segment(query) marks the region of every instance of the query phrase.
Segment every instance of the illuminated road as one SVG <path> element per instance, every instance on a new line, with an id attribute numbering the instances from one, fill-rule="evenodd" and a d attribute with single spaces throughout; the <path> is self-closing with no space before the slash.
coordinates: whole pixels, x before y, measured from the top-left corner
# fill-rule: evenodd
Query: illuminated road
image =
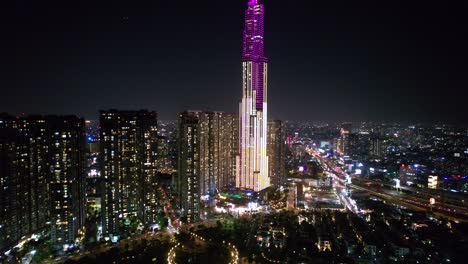
<path id="1" fill-rule="evenodd" d="M 325 159 L 317 153 L 310 149 L 305 149 L 308 153 L 318 159 L 327 176 L 331 176 L 333 179 L 333 184 L 335 191 L 336 189 L 336 194 L 340 200 L 341 203 L 349 210 L 355 213 L 359 213 L 359 209 L 357 206 L 355 201 L 349 197 L 346 193 L 346 180 L 338 176 L 334 169 L 335 168 L 331 162 Z"/>
<path id="2" fill-rule="evenodd" d="M 167 263 L 170 264 L 175 264 L 176 262 L 176 252 L 177 248 L 182 247 L 184 247 L 179 243 L 178 243 L 175 245 L 169 250 L 167 259 Z"/>
<path id="3" fill-rule="evenodd" d="M 235 246 L 235 245 L 228 242 L 227 244 L 227 248 L 228 248 L 230 252 L 231 260 L 229 263 L 230 264 L 238 264 L 240 259 L 238 250 Z M 226 243 L 224 241 L 223 242 L 226 246 Z"/>
<path id="4" fill-rule="evenodd" d="M 240 259 L 239 257 L 239 253 L 237 247 L 233 244 L 229 242 L 223 241 L 223 246 L 227 248 L 229 251 L 229 255 L 231 259 L 230 258 L 229 264 L 238 264 Z M 175 252 L 179 249 L 183 249 L 185 247 L 179 242 L 171 248 L 168 253 L 167 259 L 167 263 L 170 264 L 175 264 L 176 262 L 177 252 Z M 197 240 L 201 243 L 206 243 L 206 239 L 203 237 L 197 234 L 192 232 L 188 232 L 189 235 L 196 240 Z"/>
<path id="5" fill-rule="evenodd" d="M 357 190 L 364 191 L 375 197 L 379 198 L 398 205 L 404 206 L 416 211 L 426 211 L 425 209 L 418 206 L 415 206 L 399 199 L 383 193 L 374 191 L 369 189 L 365 188 L 352 184 L 350 187 Z"/>
<path id="6" fill-rule="evenodd" d="M 179 230 L 180 224 L 180 222 L 176 215 L 166 192 L 162 187 L 159 187 L 158 189 L 161 199 L 161 203 L 163 204 L 163 208 L 165 213 L 168 218 L 168 232 L 171 233 L 175 233 Z"/>
<path id="7" fill-rule="evenodd" d="M 407 194 L 409 193 L 403 193 L 390 189 L 388 185 L 383 186 L 387 188 L 379 188 L 378 192 L 383 192 L 392 196 L 398 197 L 399 198 L 410 203 L 430 209 L 430 205 L 428 203 L 430 197 L 434 197 L 436 200 L 436 205 L 432 206 L 434 210 L 444 213 L 460 215 L 462 217 L 468 217 L 468 210 L 466 206 L 461 206 L 450 204 L 444 203 L 440 203 L 441 199 L 440 196 L 433 196 L 430 194 L 426 193 L 423 195 L 421 190 L 417 193 Z M 381 183 L 365 179 L 359 178 L 355 178 L 354 180 L 356 184 L 364 188 L 371 189 L 370 185 L 371 186 L 381 186 Z M 423 198 L 421 196 L 427 196 Z"/>
<path id="8" fill-rule="evenodd" d="M 454 211 L 451 206 L 443 207 L 439 205 L 435 205 L 431 207 L 428 200 L 424 200 L 407 194 L 402 194 L 395 191 L 383 189 L 372 189 L 372 187 L 364 187 L 353 184 L 349 187 L 359 190 L 364 191 L 375 197 L 388 201 L 392 203 L 410 208 L 417 211 L 432 211 L 435 215 L 447 218 L 453 221 L 464 222 L 468 222 L 468 219 L 466 209 L 462 211 Z"/>
<path id="9" fill-rule="evenodd" d="M 357 206 L 355 201 L 349 197 L 346 193 L 346 187 L 343 180 L 337 177 L 336 175 L 332 174 L 333 178 L 333 182 L 335 183 L 334 188 L 335 186 L 337 196 L 338 196 L 342 204 L 344 204 L 346 208 L 354 213 L 359 213 L 359 210 Z"/>
<path id="10" fill-rule="evenodd" d="M 261 255 L 265 260 L 271 263 L 281 263 L 281 261 L 275 260 L 273 260 L 265 256 L 264 252 L 262 252 Z"/>
<path id="11" fill-rule="evenodd" d="M 400 205 L 419 211 L 432 211 L 435 215 L 447 218 L 454 221 L 464 222 L 468 222 L 468 208 L 460 206 L 444 204 L 443 206 L 438 204 L 431 206 L 429 203 L 428 199 L 424 199 L 415 195 L 407 194 L 383 188 L 373 189 L 372 185 L 382 186 L 386 184 L 355 177 L 353 178 L 354 184 L 349 185 L 351 188 L 366 192 L 373 196 L 390 202 L 395 204 Z M 325 171 L 331 172 L 334 177 L 334 181 L 338 186 L 343 185 L 344 179 L 346 174 L 331 161 L 324 158 L 312 149 L 305 150 L 320 161 Z M 371 183 L 366 185 L 364 182 Z M 414 191 L 414 187 L 410 189 Z M 347 203 L 344 204 L 348 207 Z"/>

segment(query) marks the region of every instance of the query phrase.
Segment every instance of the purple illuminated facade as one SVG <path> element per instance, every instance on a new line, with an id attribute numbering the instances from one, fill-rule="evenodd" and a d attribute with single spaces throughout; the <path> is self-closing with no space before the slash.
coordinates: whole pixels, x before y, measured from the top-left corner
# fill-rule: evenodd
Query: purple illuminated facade
<path id="1" fill-rule="evenodd" d="M 253 67 L 251 74 L 252 74 L 252 88 L 256 93 L 256 109 L 263 109 L 264 97 L 264 88 L 265 84 L 264 81 L 265 65 L 268 61 L 264 54 L 264 8 L 262 4 L 258 4 L 258 0 L 253 0 L 248 3 L 248 8 L 245 13 L 245 27 L 243 37 L 243 62 L 251 62 Z"/>
<path id="2" fill-rule="evenodd" d="M 237 171 L 236 184 L 238 187 L 251 189 L 258 191 L 270 186 L 270 182 L 268 174 L 268 157 L 266 152 L 267 146 L 267 78 L 268 60 L 264 54 L 264 6 L 257 0 L 250 0 L 245 14 L 245 25 L 243 37 L 243 96 L 240 105 L 240 133 L 239 156 L 237 162 Z"/>

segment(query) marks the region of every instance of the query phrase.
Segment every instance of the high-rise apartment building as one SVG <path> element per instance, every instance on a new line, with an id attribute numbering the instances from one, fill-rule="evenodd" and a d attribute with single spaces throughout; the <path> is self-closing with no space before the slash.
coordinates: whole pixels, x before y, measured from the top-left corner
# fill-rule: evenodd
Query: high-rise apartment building
<path id="1" fill-rule="evenodd" d="M 279 120 L 268 121 L 268 139 L 267 143 L 269 158 L 269 175 L 271 180 L 271 184 L 276 185 L 283 184 L 286 176 L 285 165 L 286 145 L 285 140 L 285 128 L 283 122 Z"/>
<path id="2" fill-rule="evenodd" d="M 387 144 L 387 140 L 386 139 L 379 135 L 378 135 L 375 134 L 370 137 L 370 140 L 369 153 L 371 157 L 383 158 L 385 156 Z"/>
<path id="3" fill-rule="evenodd" d="M 251 189 L 258 191 L 270 186 L 267 150 L 267 74 L 268 60 L 264 53 L 264 6 L 257 0 L 250 0 L 245 15 L 245 27 L 243 37 L 243 87 L 242 100 L 240 104 L 239 114 L 240 118 L 239 149 L 239 155 L 237 161 L 237 169 L 236 186 Z"/>
<path id="4" fill-rule="evenodd" d="M 20 132 L 23 128 L 23 121 L 9 115 L 3 114 L 0 118 L 0 227 L 0 249 L 18 240 L 23 236 L 27 235 L 36 230 L 33 226 L 37 224 L 41 227 L 45 226 L 45 220 L 37 223 L 34 219 L 34 215 L 38 215 L 39 211 L 36 210 L 30 201 L 32 200 L 37 201 L 36 197 L 30 198 L 31 194 L 31 187 L 29 163 L 29 141 L 27 136 Z M 42 179 L 41 185 L 46 187 L 46 179 Z M 44 210 L 45 217 L 47 211 Z"/>
<path id="5" fill-rule="evenodd" d="M 137 111 L 128 111 L 110 110 L 100 112 L 100 123 L 101 175 L 104 180 L 104 188 L 102 201 L 103 231 L 104 235 L 118 235 L 125 220 L 135 217 L 144 225 L 149 225 L 155 222 L 157 205 L 156 196 L 157 150 L 158 137 L 157 132 L 157 113 L 145 110 Z"/>
<path id="6" fill-rule="evenodd" d="M 336 139 L 335 148 L 335 153 L 340 156 L 349 155 L 351 146 L 350 145 L 350 134 L 352 134 L 352 124 L 348 123 L 344 123 L 346 124 L 343 124 L 340 130 L 340 136 Z"/>
<path id="7" fill-rule="evenodd" d="M 76 117 L 50 117 L 46 119 L 48 135 L 48 150 L 50 174 L 49 182 L 50 202 L 51 243 L 65 245 L 75 243 L 77 231 L 85 224 L 85 214 L 86 196 L 85 192 L 86 168 L 86 144 L 85 125 L 84 120 Z"/>
<path id="8" fill-rule="evenodd" d="M 158 136 L 157 151 L 158 156 L 157 161 L 157 171 L 160 173 L 171 174 L 173 170 L 173 167 L 170 155 L 169 154 L 169 146 L 170 140 L 165 136 Z"/>
<path id="9" fill-rule="evenodd" d="M 227 185 L 234 182 L 236 170 L 235 163 L 235 158 L 237 154 L 237 139 L 238 131 L 237 129 L 238 119 L 237 115 L 218 112 L 187 111 L 180 114 L 179 118 L 178 139 L 178 151 L 179 155 L 178 166 L 178 177 L 177 184 L 181 202 L 181 206 L 189 221 L 197 221 L 200 209 L 200 198 L 204 195 L 212 195 L 218 190 Z"/>
<path id="10" fill-rule="evenodd" d="M 234 185 L 236 183 L 237 169 L 237 158 L 239 154 L 239 114 L 229 113 L 231 114 L 225 114 L 224 124 L 222 132 L 223 136 L 223 142 L 222 140 L 223 147 L 227 149 L 225 154 L 229 156 L 225 159 L 221 161 L 224 162 L 224 169 L 227 173 L 222 183 L 223 186 L 230 184 Z"/>
<path id="11" fill-rule="evenodd" d="M 0 248 L 16 241 L 23 237 L 46 227 L 46 223 L 50 222 L 50 231 L 51 243 L 56 246 L 61 246 L 75 243 L 77 231 L 85 224 L 85 135 L 84 120 L 73 116 L 60 117 L 56 116 L 33 116 L 17 118 L 2 113 L 0 117 Z"/>
<path id="12" fill-rule="evenodd" d="M 199 186 L 200 178 L 200 152 L 199 131 L 200 127 L 199 122 L 199 117 L 194 114 L 183 113 L 179 115 L 178 136 L 178 169 L 177 188 L 179 196 L 182 214 L 187 217 L 187 223 L 195 222 L 199 219 L 200 207 L 200 199 L 201 199 Z"/>

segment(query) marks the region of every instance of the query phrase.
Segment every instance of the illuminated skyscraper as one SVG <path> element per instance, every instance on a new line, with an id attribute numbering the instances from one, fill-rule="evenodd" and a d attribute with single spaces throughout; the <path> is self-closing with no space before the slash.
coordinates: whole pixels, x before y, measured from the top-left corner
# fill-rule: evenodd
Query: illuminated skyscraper
<path id="1" fill-rule="evenodd" d="M 264 6 L 256 0 L 250 0 L 245 15 L 245 27 L 243 37 L 243 95 L 239 110 L 240 120 L 239 156 L 237 160 L 237 166 L 236 187 L 252 189 L 258 191 L 270 186 L 270 181 L 268 173 L 267 138 L 267 64 L 268 60 L 264 54 Z"/>
<path id="2" fill-rule="evenodd" d="M 373 134 L 370 139 L 370 145 L 369 149 L 370 155 L 372 157 L 382 158 L 385 155 L 386 151 L 387 140 L 383 137 L 379 135 L 375 134 Z"/>
<path id="3" fill-rule="evenodd" d="M 5 244 L 11 243 L 46 227 L 50 221 L 50 236 L 52 245 L 60 247 L 69 244 L 75 243 L 77 232 L 84 224 L 85 216 L 85 131 L 84 120 L 73 116 L 60 117 L 56 116 L 33 116 L 17 118 L 6 115 L 0 115 L 0 248 Z"/>
<path id="4" fill-rule="evenodd" d="M 285 152 L 286 148 L 285 139 L 285 127 L 283 122 L 279 120 L 268 121 L 268 143 L 267 143 L 269 159 L 269 176 L 271 180 L 271 185 L 278 185 L 283 184 L 286 178 L 285 165 Z"/>
<path id="5" fill-rule="evenodd" d="M 85 168 L 86 164 L 85 153 L 86 149 L 85 123 L 83 119 L 72 116 L 68 117 L 46 117 L 45 121 L 47 126 L 48 138 L 49 142 L 48 146 L 50 177 L 49 181 L 50 203 L 51 237 L 51 242 L 56 245 L 63 245 L 65 249 L 67 244 L 75 244 L 77 232 L 84 225 L 85 217 Z"/>
<path id="6" fill-rule="evenodd" d="M 101 111 L 100 122 L 101 172 L 105 185 L 102 202 L 103 220 L 103 231 L 105 235 L 119 235 L 124 222 L 135 217 L 146 226 L 154 223 L 157 214 L 156 207 L 157 203 L 156 196 L 157 148 L 158 137 L 157 132 L 157 113 L 144 110 L 138 111 L 125 111 L 111 110 Z"/>
<path id="7" fill-rule="evenodd" d="M 352 124 L 348 123 L 346 123 L 342 125 L 340 132 L 340 136 L 337 138 L 335 146 L 335 153 L 340 156 L 349 155 L 350 149 L 350 143 L 349 136 L 352 132 Z"/>
<path id="8" fill-rule="evenodd" d="M 235 180 L 235 154 L 237 154 L 237 138 L 238 132 L 237 128 L 238 120 L 237 115 L 227 113 L 219 112 L 186 111 L 179 115 L 178 142 L 178 151 L 179 155 L 178 168 L 178 180 L 177 185 L 183 212 L 189 222 L 197 221 L 199 216 L 200 208 L 200 198 L 205 195 L 212 195 L 222 188 Z"/>
<path id="9" fill-rule="evenodd" d="M 5 114 L 0 116 L 0 249 L 9 244 L 12 244 L 23 236 L 28 235 L 40 229 L 45 227 L 49 209 L 48 207 L 47 178 L 48 171 L 46 157 L 47 152 L 44 133 L 41 128 L 41 138 L 32 135 L 28 136 L 30 129 L 26 120 L 17 118 Z M 32 163 L 39 164 L 34 168 Z"/>
<path id="10" fill-rule="evenodd" d="M 185 112 L 179 115 L 178 142 L 178 170 L 177 187 L 180 198 L 180 203 L 182 210 L 182 214 L 187 217 L 188 223 L 199 221 L 200 205 L 200 171 L 199 167 L 200 159 L 200 153 L 199 131 L 200 127 L 199 122 L 199 116 Z"/>

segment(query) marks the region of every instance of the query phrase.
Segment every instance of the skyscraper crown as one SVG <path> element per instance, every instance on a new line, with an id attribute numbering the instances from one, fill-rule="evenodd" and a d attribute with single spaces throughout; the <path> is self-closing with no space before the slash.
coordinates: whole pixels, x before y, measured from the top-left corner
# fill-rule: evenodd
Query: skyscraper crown
<path id="1" fill-rule="evenodd" d="M 264 8 L 262 4 L 260 4 L 258 0 L 250 0 L 248 3 L 248 7 L 245 13 L 245 21 L 243 41 L 243 61 L 267 62 L 267 58 L 264 56 Z"/>
<path id="2" fill-rule="evenodd" d="M 258 0 L 250 0 L 248 3 L 249 6 L 258 4 Z"/>

